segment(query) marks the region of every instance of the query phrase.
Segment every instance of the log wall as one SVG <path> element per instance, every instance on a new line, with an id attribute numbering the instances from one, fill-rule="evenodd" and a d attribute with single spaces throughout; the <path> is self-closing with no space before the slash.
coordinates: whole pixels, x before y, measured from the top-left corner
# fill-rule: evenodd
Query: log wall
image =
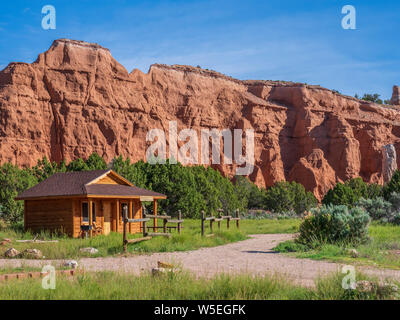
<path id="1" fill-rule="evenodd" d="M 41 230 L 58 231 L 62 231 L 72 237 L 76 238 L 81 236 L 82 214 L 82 201 L 90 202 L 88 199 L 74 198 L 76 199 L 63 199 L 25 200 L 25 213 L 24 218 L 26 230 L 31 230 L 34 232 L 40 232 Z M 129 218 L 138 219 L 143 218 L 141 201 L 138 199 L 124 200 L 112 199 L 91 199 L 95 202 L 96 212 L 96 224 L 104 229 L 104 215 L 103 208 L 104 202 L 110 203 L 111 209 L 111 216 L 110 227 L 112 232 L 123 232 L 123 224 L 121 218 L 121 211 L 120 207 L 122 202 L 128 203 L 129 209 Z M 133 234 L 142 232 L 141 227 L 141 223 L 130 224 L 128 232 Z"/>
<path id="2" fill-rule="evenodd" d="M 25 200 L 25 214 L 24 218 L 25 224 L 25 230 L 30 230 L 34 232 L 39 232 L 43 230 L 47 230 L 51 232 L 62 232 L 72 236 L 74 235 L 73 220 L 73 201 L 70 199 L 51 200 L 47 199 L 45 200 Z"/>

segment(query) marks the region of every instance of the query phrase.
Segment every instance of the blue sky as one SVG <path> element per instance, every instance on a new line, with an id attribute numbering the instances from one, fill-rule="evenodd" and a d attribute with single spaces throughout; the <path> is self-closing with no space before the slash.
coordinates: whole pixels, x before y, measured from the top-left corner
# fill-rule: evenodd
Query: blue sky
<path id="1" fill-rule="evenodd" d="M 393 84 L 400 84 L 400 44 L 399 40 L 400 20 L 400 2 L 395 0 L 389 1 L 340 1 L 330 0 L 308 1 L 219 0 L 207 1 L 106 1 L 102 0 L 92 1 L 22 1 L 14 0 L 0 3 L 0 70 L 12 61 L 33 62 L 38 54 L 48 49 L 54 39 L 65 38 L 95 42 L 110 49 L 112 54 L 129 72 L 136 68 L 146 72 L 152 63 L 199 65 L 241 79 L 263 79 L 296 81 L 317 84 L 350 95 L 367 93 L 380 93 L 384 99 L 390 98 Z M 357 30 L 344 30 L 341 26 L 342 15 L 341 10 L 344 5 L 353 5 L 357 11 Z M 57 30 L 43 30 L 41 26 L 42 15 L 41 8 L 48 3 L 56 8 Z"/>

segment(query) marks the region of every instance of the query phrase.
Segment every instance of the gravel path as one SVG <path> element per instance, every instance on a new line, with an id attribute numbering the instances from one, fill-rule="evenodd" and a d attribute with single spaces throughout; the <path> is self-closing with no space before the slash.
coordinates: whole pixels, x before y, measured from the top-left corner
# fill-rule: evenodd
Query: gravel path
<path id="1" fill-rule="evenodd" d="M 144 271 L 148 271 L 157 266 L 157 261 L 168 262 L 178 264 L 184 269 L 193 272 L 199 276 L 209 277 L 219 273 L 226 273 L 235 274 L 240 273 L 263 274 L 280 274 L 299 284 L 312 287 L 316 278 L 341 270 L 342 264 L 306 259 L 296 259 L 271 251 L 278 243 L 293 238 L 291 234 L 265 234 L 251 236 L 251 239 L 221 246 L 185 252 L 159 253 L 148 255 L 136 255 L 128 257 L 84 258 L 79 259 L 79 266 L 88 271 L 100 271 L 104 270 L 128 272 L 138 274 Z M 7 259 L 0 259 L 0 267 L 36 266 L 40 266 L 51 262 L 62 263 L 62 261 Z M 356 268 L 366 274 L 377 276 L 382 279 L 392 278 L 400 281 L 400 270 L 380 269 L 369 267 Z"/>

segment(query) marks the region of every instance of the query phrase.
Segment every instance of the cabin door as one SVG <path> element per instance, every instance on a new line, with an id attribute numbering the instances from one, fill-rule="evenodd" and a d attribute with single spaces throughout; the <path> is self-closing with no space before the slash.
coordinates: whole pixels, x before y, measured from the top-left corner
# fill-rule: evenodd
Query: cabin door
<path id="1" fill-rule="evenodd" d="M 104 225 L 104 234 L 107 235 L 110 233 L 111 229 L 111 220 L 112 212 L 111 203 L 109 202 L 105 202 L 103 203 Z"/>

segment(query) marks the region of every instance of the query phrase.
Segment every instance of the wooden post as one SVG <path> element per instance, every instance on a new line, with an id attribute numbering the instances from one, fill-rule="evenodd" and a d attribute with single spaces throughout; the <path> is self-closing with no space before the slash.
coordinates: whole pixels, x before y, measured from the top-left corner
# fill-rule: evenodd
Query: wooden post
<path id="1" fill-rule="evenodd" d="M 223 216 L 224 210 L 222 209 L 218 209 L 218 219 L 222 219 L 220 218 Z M 218 221 L 218 228 L 220 231 L 221 227 L 221 221 Z"/>
<path id="2" fill-rule="evenodd" d="M 119 227 L 120 221 L 119 223 L 120 217 L 120 204 L 119 200 L 116 200 L 116 230 L 114 231 L 119 232 Z"/>
<path id="3" fill-rule="evenodd" d="M 214 220 L 212 218 L 210 221 L 210 227 L 211 235 L 213 232 L 213 224 Z M 212 215 L 211 218 L 213 217 Z"/>
<path id="4" fill-rule="evenodd" d="M 89 219 L 90 233 L 90 237 L 94 236 L 93 235 L 93 216 L 92 207 L 93 201 L 89 199 L 88 203 L 89 207 Z"/>
<path id="5" fill-rule="evenodd" d="M 230 225 L 230 216 L 228 216 L 227 219 L 227 228 L 229 231 Z"/>
<path id="6" fill-rule="evenodd" d="M 102 217 L 98 217 L 101 219 L 101 224 L 102 234 L 104 234 L 104 205 L 102 200 L 100 200 L 99 205 L 100 203 L 99 208 L 100 216 Z"/>
<path id="7" fill-rule="evenodd" d="M 153 215 L 157 216 L 157 201 L 155 198 L 153 201 Z M 153 220 L 154 232 L 157 232 L 157 218 L 154 218 Z"/>
<path id="8" fill-rule="evenodd" d="M 128 215 L 127 210 L 123 210 L 123 244 L 123 250 L 125 254 L 127 251 L 127 225 Z M 124 209 L 126 208 L 125 206 Z"/>
<path id="9" fill-rule="evenodd" d="M 146 237 L 148 233 L 147 230 L 147 226 L 146 221 L 143 221 L 143 237 Z"/>
<path id="10" fill-rule="evenodd" d="M 182 214 L 180 209 L 178 212 L 178 220 L 182 220 Z M 181 222 L 179 222 L 178 225 L 177 230 L 178 228 L 178 232 L 180 235 L 181 231 Z"/>
<path id="11" fill-rule="evenodd" d="M 116 211 L 116 203 L 115 201 L 111 201 L 111 209 L 112 215 L 111 213 L 112 219 L 111 223 L 112 221 L 111 231 L 117 232 L 115 231 L 117 231 L 116 220 L 117 222 L 116 218 L 117 220 L 116 214 L 117 216 Z"/>
<path id="12" fill-rule="evenodd" d="M 205 213 L 203 209 L 201 212 L 202 217 L 201 215 L 201 234 L 204 238 L 205 232 Z"/>
<path id="13" fill-rule="evenodd" d="M 27 211 L 26 207 L 27 203 L 26 199 L 25 201 L 24 199 L 24 230 L 27 231 L 27 216 L 26 218 Z"/>
<path id="14" fill-rule="evenodd" d="M 168 223 L 167 219 L 163 219 L 163 233 L 167 233 L 167 221 Z M 164 216 L 166 216 L 166 214 L 164 211 Z"/>
<path id="15" fill-rule="evenodd" d="M 133 219 L 133 200 L 131 200 L 133 199 L 129 200 L 129 219 Z M 132 233 L 132 225 L 133 224 L 129 223 L 129 233 Z"/>
<path id="16" fill-rule="evenodd" d="M 141 201 L 139 201 L 139 218 L 142 219 L 140 218 L 145 218 L 144 215 L 143 209 L 143 205 Z M 143 222 L 142 221 L 139 225 L 143 230 L 143 235 L 145 235 L 145 230 L 146 224 Z"/>
<path id="17" fill-rule="evenodd" d="M 240 224 L 239 221 L 240 223 L 239 216 L 239 209 L 236 209 L 236 216 L 237 220 L 236 221 L 236 225 L 238 229 L 240 228 Z"/>

